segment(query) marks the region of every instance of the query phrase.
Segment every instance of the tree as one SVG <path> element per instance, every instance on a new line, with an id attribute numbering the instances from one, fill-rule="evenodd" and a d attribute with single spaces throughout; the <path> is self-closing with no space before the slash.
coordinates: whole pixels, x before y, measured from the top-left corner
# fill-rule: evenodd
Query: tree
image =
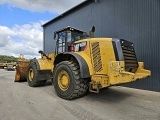
<path id="1" fill-rule="evenodd" d="M 19 59 L 13 56 L 0 55 L 0 62 L 17 62 L 17 59 Z"/>

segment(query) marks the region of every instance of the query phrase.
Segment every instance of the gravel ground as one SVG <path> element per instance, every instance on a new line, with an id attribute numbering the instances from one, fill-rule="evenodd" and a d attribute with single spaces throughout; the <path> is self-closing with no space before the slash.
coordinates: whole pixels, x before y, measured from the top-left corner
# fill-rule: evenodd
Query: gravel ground
<path id="1" fill-rule="evenodd" d="M 28 86 L 27 82 L 13 82 L 14 80 L 15 71 L 7 71 L 0 68 L 0 120 L 160 120 L 160 93 L 156 92 L 147 91 L 128 88 L 122 87 L 113 87 L 106 89 L 101 90 L 99 94 L 90 93 L 83 97 L 78 99 L 69 101 L 59 98 L 54 91 L 54 88 L 49 80 L 44 87 L 40 87 L 32 88 Z"/>

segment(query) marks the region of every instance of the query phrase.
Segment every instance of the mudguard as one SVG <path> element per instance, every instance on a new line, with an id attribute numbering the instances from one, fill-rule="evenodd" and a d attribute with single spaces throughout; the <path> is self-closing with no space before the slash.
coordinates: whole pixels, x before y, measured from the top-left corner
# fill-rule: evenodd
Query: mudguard
<path id="1" fill-rule="evenodd" d="M 82 78 L 86 78 L 90 77 L 89 69 L 87 63 L 84 59 L 84 58 L 79 55 L 79 54 L 72 52 L 64 52 L 66 53 L 62 53 L 56 56 L 54 63 L 54 64 L 58 64 L 57 63 L 62 61 L 58 61 L 64 56 L 69 55 L 75 58 L 77 61 L 80 67 L 80 77 Z"/>

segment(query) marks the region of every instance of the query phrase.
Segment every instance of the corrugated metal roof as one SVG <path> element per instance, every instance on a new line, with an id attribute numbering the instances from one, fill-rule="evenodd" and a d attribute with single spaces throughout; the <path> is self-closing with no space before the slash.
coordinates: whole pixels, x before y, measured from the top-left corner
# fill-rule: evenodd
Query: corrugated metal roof
<path id="1" fill-rule="evenodd" d="M 77 10 L 86 5 L 91 4 L 89 3 L 96 1 L 94 0 L 86 0 L 81 3 L 68 10 L 60 15 L 54 18 L 48 22 L 42 25 L 42 27 L 44 27 L 50 24 L 51 23 L 55 22 L 56 21 L 69 14 L 72 12 Z"/>

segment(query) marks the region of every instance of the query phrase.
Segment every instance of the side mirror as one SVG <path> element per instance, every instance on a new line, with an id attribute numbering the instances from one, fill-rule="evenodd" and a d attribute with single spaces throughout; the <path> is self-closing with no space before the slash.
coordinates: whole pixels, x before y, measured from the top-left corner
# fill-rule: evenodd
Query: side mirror
<path id="1" fill-rule="evenodd" d="M 51 60 L 51 58 L 50 58 L 41 50 L 37 53 L 39 53 L 43 56 L 44 56 L 49 60 Z"/>
<path id="2" fill-rule="evenodd" d="M 38 52 L 38 53 L 43 54 L 43 51 L 41 50 L 39 51 Z"/>
<path id="3" fill-rule="evenodd" d="M 89 36 L 92 38 L 94 38 L 95 26 L 93 26 L 89 32 Z"/>

